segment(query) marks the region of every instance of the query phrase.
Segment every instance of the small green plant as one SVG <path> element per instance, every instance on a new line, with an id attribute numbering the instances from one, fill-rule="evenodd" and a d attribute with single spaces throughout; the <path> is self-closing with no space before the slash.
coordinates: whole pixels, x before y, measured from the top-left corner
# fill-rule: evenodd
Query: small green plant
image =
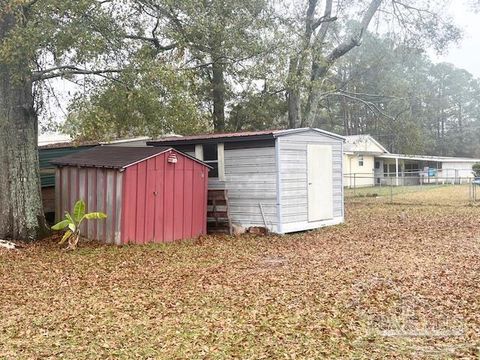
<path id="1" fill-rule="evenodd" d="M 476 178 L 480 177 L 480 163 L 475 163 L 472 167 L 474 177 Z"/>
<path id="2" fill-rule="evenodd" d="M 68 250 L 74 250 L 78 243 L 81 235 L 80 232 L 80 226 L 84 220 L 103 219 L 107 218 L 106 214 L 102 212 L 97 212 L 85 213 L 85 202 L 82 200 L 78 200 L 74 206 L 73 217 L 69 212 L 65 212 L 65 219 L 52 226 L 52 230 L 56 230 L 58 231 L 62 230 L 67 229 L 59 243 L 62 244 L 68 241 Z"/>

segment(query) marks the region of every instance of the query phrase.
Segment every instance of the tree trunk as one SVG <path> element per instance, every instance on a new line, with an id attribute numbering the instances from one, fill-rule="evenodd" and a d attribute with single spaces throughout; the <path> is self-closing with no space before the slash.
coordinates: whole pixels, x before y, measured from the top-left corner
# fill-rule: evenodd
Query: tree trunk
<path id="1" fill-rule="evenodd" d="M 0 205 L 0 238 L 18 240 L 34 240 L 40 237 L 46 230 L 41 197 L 37 143 L 38 125 L 37 117 L 34 108 L 34 100 L 32 94 L 32 83 L 25 58 L 15 63 L 0 63 Z M 11 14 L 4 15 L 0 21 L 0 41 L 5 37 L 7 33 L 17 25 L 18 18 Z"/>
<path id="2" fill-rule="evenodd" d="M 221 132 L 225 130 L 225 91 L 224 70 L 224 66 L 222 62 L 218 60 L 214 60 L 212 67 L 212 88 L 213 110 L 213 120 L 214 128 L 215 132 Z"/>
<path id="3" fill-rule="evenodd" d="M 291 88 L 287 90 L 287 94 L 288 116 L 288 124 L 289 128 L 298 128 L 301 123 L 301 110 L 300 93 L 298 89 Z"/>
<path id="4" fill-rule="evenodd" d="M 301 104 L 300 85 L 301 71 L 300 67 L 302 66 L 301 61 L 298 57 L 290 57 L 288 77 L 286 89 L 287 97 L 288 123 L 288 128 L 296 128 L 300 127 L 301 121 Z"/>
<path id="5" fill-rule="evenodd" d="M 322 81 L 326 76 L 331 66 L 340 58 L 350 51 L 355 47 L 360 45 L 360 42 L 370 23 L 373 17 L 379 8 L 383 0 L 371 0 L 369 5 L 364 14 L 360 23 L 360 27 L 354 35 L 346 39 L 331 51 L 328 55 L 324 56 L 321 52 L 322 47 L 320 45 L 313 57 L 311 71 L 310 82 L 308 88 L 308 96 L 302 118 L 302 126 L 313 126 L 320 100 L 323 94 L 321 89 Z"/>

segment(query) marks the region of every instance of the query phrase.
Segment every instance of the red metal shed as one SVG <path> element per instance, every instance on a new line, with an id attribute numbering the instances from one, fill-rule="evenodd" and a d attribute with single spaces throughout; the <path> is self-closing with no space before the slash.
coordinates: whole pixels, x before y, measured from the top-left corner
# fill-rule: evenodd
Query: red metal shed
<path id="1" fill-rule="evenodd" d="M 168 147 L 107 147 L 101 146 L 67 156 L 52 161 L 56 166 L 56 217 L 58 221 L 67 210 L 71 212 L 77 199 L 84 199 L 88 211 L 102 211 L 108 215 L 106 221 L 92 221 L 84 223 L 82 232 L 86 237 L 116 244 L 159 242 L 164 242 L 195 237 L 206 232 L 208 171 L 209 167 L 201 161 Z"/>

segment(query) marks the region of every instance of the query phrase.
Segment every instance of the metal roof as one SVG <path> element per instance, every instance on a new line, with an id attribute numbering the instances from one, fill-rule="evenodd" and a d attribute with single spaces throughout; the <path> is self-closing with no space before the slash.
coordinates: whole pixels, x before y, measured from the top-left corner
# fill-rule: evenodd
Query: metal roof
<path id="1" fill-rule="evenodd" d="M 38 148 L 40 150 L 54 149 L 69 148 L 78 148 L 78 149 L 100 145 L 101 144 L 97 141 L 88 141 L 80 142 L 73 141 L 69 142 L 66 142 L 54 143 L 43 145 L 39 145 Z"/>
<path id="2" fill-rule="evenodd" d="M 65 134 L 57 133 L 49 133 L 45 134 L 42 134 L 38 136 L 38 146 L 46 146 L 54 144 L 63 143 L 69 143 L 72 141 L 70 136 Z"/>
<path id="3" fill-rule="evenodd" d="M 353 135 L 345 136 L 346 143 L 344 148 L 345 152 L 359 153 L 363 153 L 367 154 L 369 153 L 376 154 L 380 154 L 384 153 L 388 154 L 389 152 L 385 147 L 369 134 L 365 134 L 363 135 Z M 359 144 L 368 142 L 370 141 L 382 151 L 377 152 L 371 151 L 358 151 L 357 148 Z"/>
<path id="4" fill-rule="evenodd" d="M 344 140 L 344 137 L 324 130 L 313 128 L 299 128 L 297 129 L 275 130 L 252 131 L 224 133 L 214 133 L 177 137 L 163 137 L 146 143 L 148 145 L 168 143 L 183 144 L 187 144 L 206 142 L 217 142 L 221 141 L 226 142 L 247 141 L 252 140 L 267 140 L 286 135 L 308 131 L 313 131 L 332 137 Z"/>
<path id="5" fill-rule="evenodd" d="M 162 153 L 171 150 L 173 150 L 185 156 L 206 166 L 208 166 L 199 160 L 173 149 L 170 147 L 118 147 L 98 146 L 91 149 L 62 157 L 51 161 L 51 163 L 60 166 L 96 167 L 118 169 L 123 169 L 138 162 L 143 161 Z"/>
<path id="6" fill-rule="evenodd" d="M 140 137 L 120 139 L 108 141 L 81 141 L 54 142 L 50 143 L 39 144 L 38 148 L 41 150 L 43 149 L 60 148 L 73 148 L 90 147 L 100 145 L 124 145 L 129 143 L 133 143 L 143 141 L 147 141 L 152 138 L 145 136 L 144 137 Z"/>
<path id="7" fill-rule="evenodd" d="M 380 158 L 396 159 L 396 158 L 404 160 L 430 161 L 439 162 L 464 162 L 473 163 L 480 162 L 480 159 L 468 158 L 447 157 L 441 156 L 417 155 L 394 154 L 388 153 L 389 154 L 384 154 L 377 156 Z"/>

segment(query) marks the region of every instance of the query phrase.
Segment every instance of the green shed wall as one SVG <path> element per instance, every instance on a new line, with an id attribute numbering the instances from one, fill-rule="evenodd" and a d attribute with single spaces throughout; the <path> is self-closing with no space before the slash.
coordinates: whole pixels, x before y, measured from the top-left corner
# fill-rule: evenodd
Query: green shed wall
<path id="1" fill-rule="evenodd" d="M 55 187 L 55 167 L 50 162 L 51 160 L 74 153 L 81 151 L 86 150 L 93 147 L 93 146 L 64 147 L 58 148 L 39 148 L 39 162 L 40 170 L 41 184 L 42 188 L 47 187 Z"/>

